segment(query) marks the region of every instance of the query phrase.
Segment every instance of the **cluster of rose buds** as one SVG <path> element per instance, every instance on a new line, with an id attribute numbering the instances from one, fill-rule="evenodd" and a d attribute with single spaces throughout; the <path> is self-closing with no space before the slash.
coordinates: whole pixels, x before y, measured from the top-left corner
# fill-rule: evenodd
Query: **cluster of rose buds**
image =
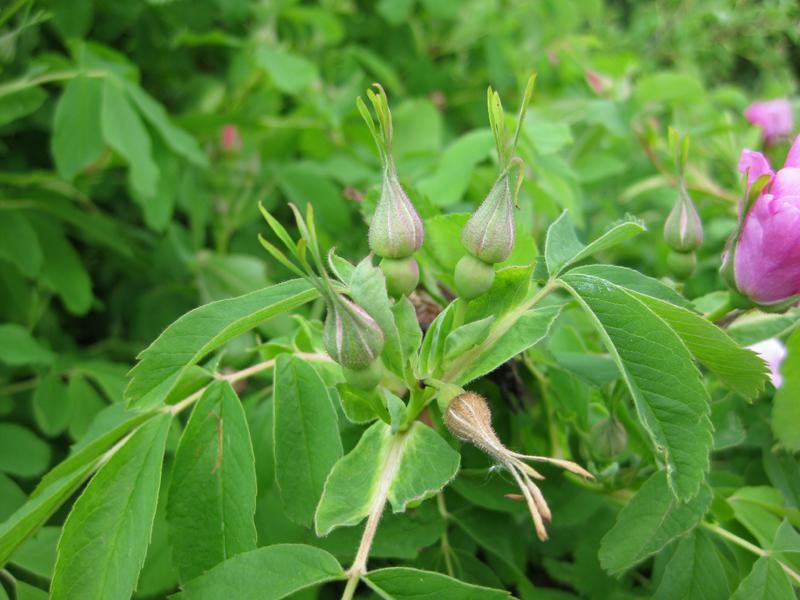
<path id="1" fill-rule="evenodd" d="M 452 399 L 445 412 L 444 417 L 446 426 L 453 435 L 461 440 L 472 444 L 484 452 L 511 474 L 519 487 L 528 506 L 539 539 L 543 541 L 548 538 L 545 523 L 552 520 L 551 512 L 541 491 L 534 481 L 545 479 L 541 474 L 523 461 L 531 461 L 549 463 L 560 467 L 589 479 L 593 479 L 593 475 L 574 462 L 542 456 L 530 456 L 511 451 L 502 444 L 492 427 L 490 410 L 487 401 L 481 396 L 472 392 L 465 392 Z"/>
<path id="2" fill-rule="evenodd" d="M 800 136 L 797 136 L 788 154 L 783 167 L 775 173 L 764 154 L 746 149 L 741 154 L 739 169 L 747 177 L 747 190 L 739 212 L 739 227 L 730 239 L 723 260 L 722 272 L 733 288 L 752 302 L 763 307 L 778 310 L 796 301 L 800 295 Z"/>
<path id="3" fill-rule="evenodd" d="M 456 264 L 454 279 L 457 294 L 468 301 L 483 294 L 491 287 L 495 277 L 495 264 L 505 261 L 511 254 L 515 240 L 514 209 L 516 205 L 516 198 L 522 179 L 522 161 L 514 155 L 535 80 L 533 75 L 529 80 L 522 101 L 513 139 L 505 133 L 505 116 L 499 96 L 492 88 L 488 88 L 488 106 L 489 118 L 497 147 L 500 173 L 487 196 L 462 229 L 462 242 L 468 253 Z M 512 192 L 511 173 L 514 166 L 519 170 Z"/>
<path id="4" fill-rule="evenodd" d="M 372 134 L 381 156 L 383 168 L 383 179 L 380 197 L 369 227 L 369 246 L 373 253 L 382 259 L 380 265 L 386 279 L 388 293 L 395 297 L 407 296 L 416 288 L 419 280 L 419 267 L 413 255 L 422 246 L 424 234 L 422 221 L 399 181 L 392 153 L 392 119 L 385 90 L 378 84 L 374 84 L 379 93 L 368 90 L 367 94 L 378 118 L 378 128 L 361 97 L 357 101 L 357 105 Z"/>

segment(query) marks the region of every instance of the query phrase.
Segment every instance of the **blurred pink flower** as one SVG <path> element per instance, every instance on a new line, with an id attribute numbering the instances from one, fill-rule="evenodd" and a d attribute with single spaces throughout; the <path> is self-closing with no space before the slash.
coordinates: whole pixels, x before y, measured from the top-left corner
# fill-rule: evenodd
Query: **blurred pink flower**
<path id="1" fill-rule="evenodd" d="M 763 132 L 764 139 L 768 142 L 772 142 L 781 137 L 791 135 L 794 126 L 792 108 L 787 99 L 774 99 L 776 100 L 754 102 L 745 110 L 744 115 L 749 122 L 760 127 Z"/>
<path id="2" fill-rule="evenodd" d="M 745 149 L 742 153 L 739 164 L 740 172 L 747 173 L 748 189 L 762 174 L 771 178 L 743 219 L 743 223 L 734 247 L 733 270 L 736 286 L 740 292 L 758 304 L 774 304 L 800 294 L 800 136 L 798 136 L 789 152 L 784 165 L 777 173 L 773 172 L 766 157 L 760 153 Z"/>
<path id="3" fill-rule="evenodd" d="M 784 344 L 776 338 L 770 338 L 747 347 L 756 353 L 767 363 L 770 373 L 770 379 L 776 388 L 782 387 L 783 379 L 780 373 L 780 367 L 787 354 L 787 350 Z"/>
<path id="4" fill-rule="evenodd" d="M 221 146 L 223 150 L 228 153 L 237 153 L 241 151 L 242 147 L 242 140 L 238 128 L 232 124 L 227 124 L 223 126 L 221 133 Z"/>
<path id="5" fill-rule="evenodd" d="M 599 73 L 591 69 L 587 69 L 585 73 L 586 81 L 591 88 L 597 95 L 601 95 L 605 91 L 608 81 Z"/>

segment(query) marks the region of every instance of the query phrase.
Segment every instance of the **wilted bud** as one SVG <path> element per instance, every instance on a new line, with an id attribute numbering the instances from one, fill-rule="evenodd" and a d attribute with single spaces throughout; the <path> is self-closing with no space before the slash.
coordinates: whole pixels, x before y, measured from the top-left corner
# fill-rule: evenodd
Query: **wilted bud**
<path id="1" fill-rule="evenodd" d="M 701 219 L 693 203 L 685 189 L 681 186 L 678 198 L 672 210 L 665 223 L 663 233 L 666 242 L 672 250 L 685 253 L 696 250 L 703 244 L 703 228 Z"/>
<path id="2" fill-rule="evenodd" d="M 369 244 L 372 251 L 378 256 L 386 258 L 405 258 L 410 256 L 422 246 L 424 233 L 421 219 L 401 186 L 393 167 L 385 168 L 381 195 L 369 228 Z"/>
<path id="3" fill-rule="evenodd" d="M 325 320 L 323 332 L 323 343 L 328 354 L 338 363 L 347 369 L 355 371 L 362 371 L 369 368 L 379 358 L 384 342 L 383 332 L 373 318 L 360 307 L 335 293 L 329 302 L 327 315 Z"/>
<path id="4" fill-rule="evenodd" d="M 464 227 L 462 234 L 462 243 L 471 254 L 485 263 L 492 264 L 502 262 L 509 257 L 513 248 L 515 236 L 514 227 L 514 197 L 510 187 L 508 170 L 498 178 L 486 198 L 474 213 Z"/>
<path id="5" fill-rule="evenodd" d="M 525 498 L 539 538 L 542 542 L 548 538 L 544 523 L 552 520 L 551 512 L 541 491 L 532 480 L 545 478 L 539 473 L 522 460 L 542 462 L 553 464 L 585 477 L 594 478 L 591 474 L 577 464 L 570 461 L 540 456 L 530 456 L 514 452 L 505 447 L 494 432 L 491 422 L 491 412 L 485 399 L 477 393 L 464 392 L 454 397 L 444 412 L 444 420 L 447 427 L 454 436 L 479 448 L 505 468 L 514 478 Z"/>
<path id="6" fill-rule="evenodd" d="M 413 257 L 401 258 L 403 259 L 384 258 L 381 260 L 380 265 L 386 279 L 387 290 L 390 295 L 396 298 L 403 296 L 407 296 L 415 290 L 419 281 L 419 267 L 417 262 Z"/>
<path id="7" fill-rule="evenodd" d="M 627 432 L 623 424 L 615 418 L 604 418 L 592 427 L 589 438 L 589 442 L 593 453 L 601 459 L 610 459 L 615 457 L 624 452 L 627 446 Z"/>
<path id="8" fill-rule="evenodd" d="M 460 259 L 455 268 L 454 277 L 455 288 L 458 295 L 466 300 L 470 300 L 479 296 L 486 292 L 491 286 L 495 277 L 495 273 L 494 266 L 486 263 L 470 254 L 466 254 Z"/>
<path id="9" fill-rule="evenodd" d="M 695 271 L 697 262 L 695 253 L 693 251 L 687 252 L 682 252 L 671 250 L 667 256 L 667 265 L 670 272 L 675 279 L 679 281 L 686 281 Z"/>

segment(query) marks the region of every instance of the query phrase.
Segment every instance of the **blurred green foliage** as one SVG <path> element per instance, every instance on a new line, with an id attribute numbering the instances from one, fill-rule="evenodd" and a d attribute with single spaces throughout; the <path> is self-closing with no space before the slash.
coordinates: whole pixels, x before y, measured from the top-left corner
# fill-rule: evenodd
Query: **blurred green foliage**
<path id="1" fill-rule="evenodd" d="M 741 148 L 760 146 L 760 132 L 745 121 L 741 112 L 755 98 L 795 97 L 800 70 L 800 9 L 795 1 L 691 0 L 575 0 L 407 0 L 298 2 L 289 0 L 149 0 L 141 3 L 110 0 L 8 0 L 0 12 L 0 521 L 20 505 L 38 477 L 67 453 L 70 444 L 100 431 L 119 413 L 125 374 L 138 352 L 178 316 L 199 304 L 256 290 L 287 275 L 259 249 L 257 234 L 263 230 L 258 201 L 289 224 L 287 202 L 314 204 L 323 245 L 353 259 L 366 253 L 366 224 L 376 201 L 380 163 L 353 101 L 375 80 L 387 88 L 395 117 L 395 153 L 401 178 L 423 217 L 472 211 L 494 179 L 493 145 L 485 114 L 485 88 L 490 83 L 513 108 L 531 71 L 539 75 L 519 152 L 526 165 L 517 223 L 525 237 L 541 244 L 546 228 L 565 207 L 588 240 L 628 213 L 641 217 L 650 231 L 605 258 L 655 276 L 668 274 L 661 227 L 676 197 L 676 170 L 667 141 L 668 125 L 692 137 L 687 177 L 689 190 L 703 218 L 706 234 L 697 272 L 685 285 L 691 299 L 722 287 L 717 271 L 724 241 L 733 229 L 740 184 L 735 165 Z M 590 597 L 609 589 L 607 578 L 574 582 L 568 564 L 551 557 L 538 567 Z M 139 584 L 142 597 L 159 594 L 174 583 L 168 568 L 151 556 Z M 42 552 L 20 558 L 23 571 L 46 579 L 51 568 Z M 224 364 L 241 365 L 256 340 L 250 337 L 228 346 Z M 447 220 L 427 235 L 448 238 Z M 786 142 L 767 149 L 777 157 L 785 155 Z M 289 319 L 270 325 L 278 332 L 292 328 Z M 447 255 L 425 258 L 443 264 L 457 259 Z M 588 542 L 574 550 L 579 562 Z M 555 383 L 560 394 L 570 383 Z"/>

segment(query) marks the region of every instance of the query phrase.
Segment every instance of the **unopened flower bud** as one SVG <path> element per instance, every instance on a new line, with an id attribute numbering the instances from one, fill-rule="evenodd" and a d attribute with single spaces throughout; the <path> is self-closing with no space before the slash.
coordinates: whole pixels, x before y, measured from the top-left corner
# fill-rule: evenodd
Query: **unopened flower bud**
<path id="1" fill-rule="evenodd" d="M 593 453 L 601 459 L 611 459 L 619 455 L 626 449 L 628 439 L 627 432 L 623 424 L 615 418 L 604 418 L 592 427 L 589 437 L 589 441 Z"/>
<path id="2" fill-rule="evenodd" d="M 380 360 L 376 359 L 365 368 L 360 370 L 354 370 L 343 367 L 343 373 L 348 384 L 356 388 L 364 390 L 370 390 L 376 387 L 383 377 L 383 367 Z"/>
<path id="3" fill-rule="evenodd" d="M 387 290 L 390 295 L 396 298 L 410 295 L 417 287 L 419 280 L 419 267 L 417 262 L 413 257 L 401 258 L 403 259 L 384 258 L 381 260 L 380 265 L 386 279 Z"/>
<path id="4" fill-rule="evenodd" d="M 388 258 L 405 258 L 410 256 L 422 246 L 424 233 L 422 223 L 420 218 L 402 187 L 393 168 L 389 167 L 384 172 L 384 176 L 381 195 L 369 228 L 369 246 L 377 256 Z"/>
<path id="5" fill-rule="evenodd" d="M 466 300 L 471 300 L 485 293 L 491 286 L 495 277 L 495 273 L 494 266 L 486 263 L 470 254 L 466 254 L 460 259 L 455 268 L 454 277 L 455 288 L 458 295 Z"/>
<path id="6" fill-rule="evenodd" d="M 678 198 L 665 223 L 663 233 L 665 241 L 672 250 L 683 252 L 688 252 L 696 250 L 703 244 L 703 228 L 701 219 L 693 203 L 685 189 L 681 186 Z"/>
<path id="7" fill-rule="evenodd" d="M 519 487 L 528 506 L 539 539 L 543 541 L 547 539 L 545 523 L 551 521 L 552 515 L 543 494 L 534 481 L 545 477 L 522 460 L 550 463 L 588 478 L 594 477 L 577 464 L 570 461 L 541 456 L 531 456 L 513 452 L 504 446 L 492 428 L 490 407 L 483 397 L 473 392 L 463 392 L 451 400 L 444 413 L 444 420 L 447 427 L 454 436 L 477 447 L 495 460 L 512 475 Z"/>
<path id="8" fill-rule="evenodd" d="M 370 367 L 379 358 L 384 342 L 383 332 L 373 318 L 359 306 L 335 293 L 329 302 L 328 311 L 323 328 L 323 343 L 328 354 L 343 367 L 355 371 L 362 371 Z"/>
<path id="9" fill-rule="evenodd" d="M 509 257 L 513 248 L 515 236 L 514 227 L 514 197 L 510 187 L 508 170 L 498 178 L 486 198 L 474 213 L 464 227 L 462 234 L 462 243 L 470 254 L 486 263 L 491 264 L 502 262 Z"/>
<path id="10" fill-rule="evenodd" d="M 693 274 L 696 268 L 696 256 L 693 251 L 687 252 L 682 252 L 671 250 L 667 256 L 667 265 L 670 272 L 675 279 L 679 281 L 685 281 Z"/>

